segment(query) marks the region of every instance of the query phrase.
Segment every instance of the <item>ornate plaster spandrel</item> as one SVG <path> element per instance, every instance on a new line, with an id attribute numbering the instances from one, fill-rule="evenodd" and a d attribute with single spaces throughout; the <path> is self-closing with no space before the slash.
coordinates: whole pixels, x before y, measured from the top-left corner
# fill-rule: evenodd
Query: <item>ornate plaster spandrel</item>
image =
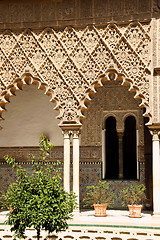
<path id="1" fill-rule="evenodd" d="M 149 109 L 149 87 L 148 83 L 150 72 L 150 53 L 148 49 L 150 48 L 150 23 L 136 22 L 137 23 L 119 24 L 109 24 L 96 26 L 79 27 L 75 28 L 71 27 L 61 28 L 51 28 L 35 30 L 29 29 L 22 31 L 18 30 L 12 31 L 7 30 L 0 33 L 0 56 L 1 62 L 0 77 L 3 84 L 7 88 L 16 83 L 17 87 L 17 77 L 21 78 L 20 82 L 25 83 L 22 79 L 25 72 L 29 72 L 33 77 L 37 77 L 40 88 L 46 88 L 47 94 L 52 95 L 52 101 L 57 101 L 57 107 L 60 111 L 60 118 L 63 123 L 63 117 L 75 122 L 79 122 L 82 117 L 81 110 L 85 108 L 85 100 L 89 100 L 89 92 L 95 92 L 95 85 L 100 87 L 105 80 L 110 80 L 109 72 L 114 70 L 115 80 L 122 80 L 124 84 L 129 82 L 130 89 L 134 88 L 136 96 L 139 96 L 143 102 L 143 106 Z M 67 99 L 73 99 L 71 106 L 67 103 Z M 21 84 L 19 86 L 21 90 Z"/>
<path id="2" fill-rule="evenodd" d="M 9 55 L 11 51 L 14 47 L 16 43 L 16 40 L 13 33 L 9 30 L 4 31 L 6 32 L 0 34 L 0 46 L 3 50 L 7 56 Z"/>
<path id="3" fill-rule="evenodd" d="M 91 27 L 87 26 L 81 38 L 82 43 L 84 44 L 87 49 L 89 53 L 92 53 L 94 49 L 95 49 L 98 44 L 100 40 L 100 39 L 96 31 L 97 30 Z"/>
<path id="4" fill-rule="evenodd" d="M 143 41 L 141 42 L 140 43 L 136 49 L 136 50 L 138 54 L 143 60 L 147 67 L 149 67 L 151 63 L 151 59 L 147 57 L 151 55 L 150 50 L 151 52 L 151 48 L 149 47 L 150 45 L 150 40 L 148 38 Z"/>
<path id="5" fill-rule="evenodd" d="M 47 54 L 52 60 L 57 68 L 57 69 L 61 69 L 60 68 L 66 59 L 67 58 L 67 54 L 63 47 L 58 39 L 58 38 L 54 32 L 53 29 L 49 28 L 50 29 L 45 29 L 42 33 L 39 38 L 39 41 L 45 50 Z"/>
<path id="6" fill-rule="evenodd" d="M 145 33 L 143 29 L 141 29 L 141 28 L 138 24 L 132 25 L 134 24 L 130 25 L 125 34 L 126 39 L 127 39 L 134 49 L 136 49 L 136 48 L 139 44 L 144 38 Z"/>
<path id="7" fill-rule="evenodd" d="M 79 101 L 86 96 L 85 95 L 85 94 L 89 87 L 89 86 L 87 82 L 83 77 L 78 71 L 74 64 L 68 59 L 64 62 L 64 63 L 63 67 L 60 70 L 63 76 L 64 76 L 64 80 L 68 86 L 73 92 L 78 97 Z"/>
<path id="8" fill-rule="evenodd" d="M 37 41 L 37 40 L 33 35 L 33 34 L 30 30 L 26 30 L 19 41 L 19 42 L 21 46 L 28 58 L 32 63 L 37 70 L 38 70 L 41 65 L 42 65 L 45 60 L 46 56 L 46 54 L 43 49 L 42 49 Z"/>
<path id="9" fill-rule="evenodd" d="M 116 46 L 120 39 L 122 34 L 121 34 L 119 30 L 116 26 L 114 23 L 114 25 L 110 24 L 106 29 L 104 35 L 102 36 L 105 41 L 113 51 L 116 47 Z"/>
<path id="10" fill-rule="evenodd" d="M 101 41 L 98 45 L 95 50 L 92 54 L 92 56 L 94 59 L 94 60 L 101 70 L 101 71 L 105 72 L 109 67 L 109 66 L 112 61 L 113 60 L 115 62 L 113 59 L 113 56 L 110 51 L 105 44 Z"/>
<path id="11" fill-rule="evenodd" d="M 68 27 L 66 27 L 63 32 L 62 36 L 61 36 L 60 40 L 62 44 L 66 49 L 69 54 L 72 52 L 79 40 L 79 39 L 75 31 L 74 32 L 74 28 Z"/>
<path id="12" fill-rule="evenodd" d="M 84 75 L 87 80 L 87 81 L 89 85 L 89 86 L 94 85 L 97 81 L 99 75 L 103 73 L 104 72 L 100 70 L 99 66 L 94 59 L 95 58 L 91 58 L 89 57 L 86 62 L 82 65 L 81 69 L 80 69 L 81 71 Z"/>
<path id="13" fill-rule="evenodd" d="M 45 83 L 47 84 L 49 88 L 54 89 L 52 88 L 56 88 L 55 83 L 57 83 L 57 80 L 60 78 L 57 70 L 49 59 L 46 59 L 42 65 L 41 65 L 39 69 L 39 73 L 42 77 L 43 78 Z"/>
<path id="14" fill-rule="evenodd" d="M 86 58 L 87 59 L 89 55 L 85 48 L 85 46 L 81 43 L 79 42 L 76 46 L 74 50 L 70 56 L 78 67 L 79 68 L 81 67 L 84 62 L 86 62 Z"/>
<path id="15" fill-rule="evenodd" d="M 19 46 L 17 43 L 12 51 L 9 57 L 10 60 L 16 70 L 17 73 L 20 77 L 25 71 L 25 69 L 28 65 L 28 60 L 25 55 L 23 51 Z"/>
<path id="16" fill-rule="evenodd" d="M 0 69 L 0 79 L 3 85 L 4 87 L 5 85 L 5 89 L 4 90 L 12 84 L 13 84 L 14 81 L 18 75 L 16 72 L 16 70 L 12 64 L 7 60 L 5 60 L 2 64 L 1 68 Z"/>

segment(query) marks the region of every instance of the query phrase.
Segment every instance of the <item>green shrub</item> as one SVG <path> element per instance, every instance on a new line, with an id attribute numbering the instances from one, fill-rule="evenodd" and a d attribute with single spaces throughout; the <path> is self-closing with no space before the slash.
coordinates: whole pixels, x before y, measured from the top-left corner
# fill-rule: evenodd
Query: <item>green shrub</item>
<path id="1" fill-rule="evenodd" d="M 17 178 L 16 182 L 10 185 L 6 193 L 2 196 L 4 203 L 4 207 L 11 208 L 12 206 L 13 212 L 9 212 L 8 217 L 7 223 L 12 226 L 10 231 L 15 231 L 15 235 L 19 237 L 24 237 L 25 229 L 28 227 L 32 227 L 37 230 L 37 240 L 40 236 L 40 231 L 42 228 L 49 232 L 59 231 L 68 227 L 67 220 L 72 218 L 72 212 L 76 205 L 75 198 L 77 197 L 71 192 L 70 194 L 64 191 L 64 190 L 61 186 L 61 179 L 60 175 L 61 171 L 59 166 L 60 162 L 56 162 L 52 164 L 48 164 L 50 150 L 54 147 L 53 146 L 44 135 L 41 135 L 39 145 L 40 153 L 37 158 L 33 155 L 29 155 L 32 162 L 32 174 L 28 174 L 25 169 L 21 167 L 18 163 L 16 163 L 15 159 L 9 156 L 5 156 L 6 162 L 10 165 L 16 170 L 16 174 Z"/>
<path id="2" fill-rule="evenodd" d="M 97 185 L 91 186 L 87 186 L 87 191 L 86 196 L 83 200 L 85 204 L 85 206 L 92 206 L 94 204 L 103 204 L 107 206 L 108 207 L 113 204 L 116 197 L 115 193 L 113 191 L 110 187 L 108 182 L 104 181 L 99 181 Z"/>
<path id="3" fill-rule="evenodd" d="M 129 205 L 138 205 L 143 203 L 146 198 L 145 191 L 146 189 L 144 185 L 143 184 L 137 185 L 136 184 L 132 184 L 132 185 L 121 190 L 121 192 L 120 196 L 122 200 L 122 205 L 125 206 L 126 204 Z"/>

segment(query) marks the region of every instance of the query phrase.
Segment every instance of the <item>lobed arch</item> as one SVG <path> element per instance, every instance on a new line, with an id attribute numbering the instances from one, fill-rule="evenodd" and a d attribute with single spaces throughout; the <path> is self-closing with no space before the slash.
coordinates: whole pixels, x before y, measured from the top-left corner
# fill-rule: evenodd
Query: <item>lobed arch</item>
<path id="1" fill-rule="evenodd" d="M 137 100 L 138 99 L 142 100 L 139 106 L 140 108 L 145 107 L 146 111 L 143 115 L 144 117 L 148 117 L 150 122 L 151 118 L 151 115 L 149 107 L 145 102 L 145 99 L 143 95 L 139 94 L 138 90 L 137 88 L 133 86 L 132 81 L 127 78 L 126 79 L 124 75 L 118 73 L 118 71 L 112 68 L 113 69 L 108 69 L 107 73 L 100 76 L 94 84 L 88 88 L 88 91 L 83 101 L 76 104 L 78 105 L 79 117 L 80 122 L 82 122 L 83 117 L 84 119 L 83 112 L 88 109 L 87 108 L 87 102 L 92 101 L 92 95 L 96 93 L 98 88 L 102 86 L 103 86 L 106 81 L 120 81 L 122 82 L 122 86 L 128 85 L 130 86 L 128 90 L 130 92 L 135 92 L 135 96 L 133 97 Z M 34 77 L 31 73 L 27 72 L 26 72 L 20 77 L 16 78 L 14 82 L 1 92 L 0 99 L 0 120 L 4 120 L 2 115 L 5 110 L 6 112 L 5 105 L 10 103 L 10 97 L 16 96 L 16 91 L 19 90 L 23 91 L 23 85 L 30 85 L 32 84 L 37 85 L 37 89 L 45 90 L 45 94 L 49 96 L 51 96 L 51 102 L 56 102 L 57 104 L 55 108 L 55 110 L 62 110 L 57 106 L 61 105 L 61 103 L 57 103 L 56 100 L 54 90 L 50 88 L 48 84 L 43 82 L 40 78 Z M 68 110 L 67 107 L 67 103 L 65 107 L 63 102 L 63 108 L 64 106 L 63 112 Z M 75 111 L 78 109 L 71 109 Z M 57 118 L 61 118 L 58 115 Z M 62 121 L 63 121 L 63 117 L 62 117 Z M 67 123 L 67 121 L 64 122 Z"/>
<path id="2" fill-rule="evenodd" d="M 92 101 L 92 98 L 93 94 L 96 94 L 97 90 L 99 87 L 103 87 L 104 83 L 108 81 L 110 82 L 112 81 L 121 82 L 121 85 L 124 86 L 129 86 L 128 90 L 129 92 L 133 92 L 135 93 L 134 98 L 136 100 L 140 100 L 140 102 L 139 107 L 145 109 L 145 111 L 143 114 L 144 117 L 148 118 L 148 125 L 151 121 L 152 123 L 152 116 L 150 108 L 148 103 L 145 97 L 140 91 L 138 87 L 134 85 L 134 81 L 127 77 L 123 74 L 119 73 L 116 66 L 115 65 L 115 69 L 112 65 L 112 68 L 109 68 L 106 72 L 106 73 L 99 76 L 97 80 L 92 87 L 92 90 L 88 92 L 88 94 L 84 101 L 84 104 L 87 105 L 88 101 Z M 112 116 L 116 118 L 116 115 L 112 112 L 113 113 L 108 113 L 104 116 L 102 126 L 103 130 L 104 128 L 104 123 L 107 117 Z M 126 117 L 130 115 L 132 115 L 134 116 L 136 120 L 136 124 L 138 124 L 138 119 L 136 115 L 134 113 L 130 112 L 131 113 L 127 113 Z M 82 114 L 86 109 L 87 111 L 87 107 L 83 108 L 82 109 Z"/>
<path id="3" fill-rule="evenodd" d="M 10 98 L 16 96 L 16 91 L 23 91 L 23 86 L 26 85 L 37 85 L 37 89 L 44 90 L 45 90 L 44 94 L 45 94 L 48 96 L 52 96 L 53 94 L 53 90 L 49 88 L 49 87 L 46 83 L 42 82 L 39 78 L 35 77 L 30 73 L 29 72 L 25 72 L 21 77 L 15 79 L 14 83 L 10 85 L 4 90 L 1 92 L 0 99 L 0 121 L 5 119 L 2 117 L 3 112 L 7 111 L 6 109 L 6 105 L 10 103 Z M 49 100 L 52 102 L 57 102 L 52 98 Z"/>

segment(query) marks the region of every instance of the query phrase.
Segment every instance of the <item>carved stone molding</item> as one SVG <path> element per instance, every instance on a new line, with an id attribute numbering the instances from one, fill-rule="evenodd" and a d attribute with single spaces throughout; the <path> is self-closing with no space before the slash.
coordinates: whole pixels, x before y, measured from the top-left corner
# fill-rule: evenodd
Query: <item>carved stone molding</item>
<path id="1" fill-rule="evenodd" d="M 46 1 L 42 0 L 30 0 L 26 1 L 12 0 L 0 0 L 0 29 L 8 27 L 9 29 L 14 28 L 25 28 L 30 27 L 34 28 L 50 26 L 55 26 L 78 25 L 89 24 L 98 23 L 96 24 L 104 23 L 110 21 L 129 21 L 135 18 L 135 20 L 140 19 L 149 19 L 151 16 L 151 0 L 120 0 L 122 1 L 116 0 L 111 1 L 103 0 L 90 0 L 86 1 L 82 0 L 68 0 L 70 1 L 62 0 L 50 0 Z M 155 0 L 157 7 L 157 0 Z"/>

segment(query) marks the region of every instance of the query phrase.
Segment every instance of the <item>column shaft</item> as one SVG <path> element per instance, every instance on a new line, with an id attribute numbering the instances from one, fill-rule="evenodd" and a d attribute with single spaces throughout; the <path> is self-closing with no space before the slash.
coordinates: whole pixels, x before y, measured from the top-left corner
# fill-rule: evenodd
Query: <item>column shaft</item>
<path id="1" fill-rule="evenodd" d="M 104 180 L 106 176 L 106 152 L 105 139 L 106 129 L 102 130 L 102 162 L 103 166 L 102 177 Z"/>
<path id="2" fill-rule="evenodd" d="M 153 132 L 152 140 L 153 148 L 153 214 L 158 215 L 160 214 L 160 150 L 159 137 L 157 132 Z"/>
<path id="3" fill-rule="evenodd" d="M 119 179 L 123 179 L 124 175 L 123 177 L 123 133 L 118 133 L 119 141 Z"/>
<path id="4" fill-rule="evenodd" d="M 70 190 L 70 137 L 69 132 L 64 132 L 64 179 L 63 177 L 64 190 L 68 192 L 69 194 Z"/>
<path id="5" fill-rule="evenodd" d="M 75 131 L 74 133 L 73 131 L 73 191 L 76 195 L 77 196 L 78 210 L 79 212 L 79 131 Z"/>

